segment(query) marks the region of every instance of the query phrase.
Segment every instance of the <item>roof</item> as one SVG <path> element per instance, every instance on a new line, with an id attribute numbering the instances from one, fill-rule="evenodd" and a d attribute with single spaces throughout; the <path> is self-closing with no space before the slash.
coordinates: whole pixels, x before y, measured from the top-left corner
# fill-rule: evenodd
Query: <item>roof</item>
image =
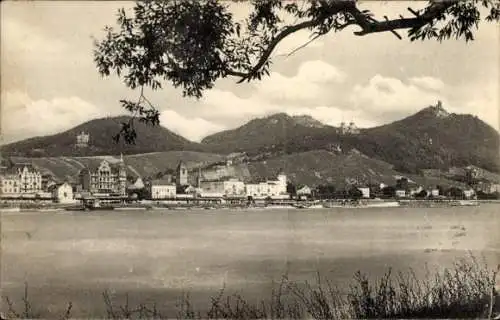
<path id="1" fill-rule="evenodd" d="M 7 174 L 16 174 L 20 171 L 24 170 L 24 168 L 27 168 L 29 172 L 40 172 L 30 163 L 16 163 L 11 167 L 6 169 L 5 172 Z"/>
<path id="2" fill-rule="evenodd" d="M 86 159 L 85 164 L 85 168 L 81 170 L 85 170 L 87 169 L 93 172 L 97 170 L 101 165 L 104 161 L 108 163 L 112 171 L 112 172 L 116 172 L 123 164 L 124 163 L 118 162 L 112 163 L 114 162 L 107 160 L 109 159 L 99 159 L 95 158 L 97 159 Z"/>
<path id="3" fill-rule="evenodd" d="M 49 192 L 53 192 L 56 189 L 63 185 L 62 183 L 57 183 L 59 184 L 54 184 L 49 186 L 47 189 Z"/>

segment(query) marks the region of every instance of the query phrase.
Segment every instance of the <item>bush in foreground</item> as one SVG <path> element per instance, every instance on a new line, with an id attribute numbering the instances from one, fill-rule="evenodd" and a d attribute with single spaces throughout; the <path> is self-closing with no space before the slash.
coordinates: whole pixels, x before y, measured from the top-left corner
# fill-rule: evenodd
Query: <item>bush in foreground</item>
<path id="1" fill-rule="evenodd" d="M 193 306 L 189 295 L 182 296 L 177 306 L 179 319 L 293 319 L 312 318 L 316 319 L 409 318 L 500 318 L 500 306 L 495 304 L 495 298 L 498 302 L 498 294 L 495 290 L 496 279 L 500 266 L 494 271 L 480 265 L 473 259 L 456 263 L 453 268 L 435 273 L 433 277 L 418 280 L 413 271 L 394 274 L 390 270 L 378 280 L 370 281 L 366 275 L 358 271 L 354 276 L 354 281 L 346 292 L 332 285 L 330 281 L 324 281 L 318 273 L 316 283 L 290 281 L 285 275 L 279 285 L 272 290 L 269 300 L 253 304 L 239 295 L 226 295 L 223 288 L 217 296 L 211 298 L 209 310 L 202 313 Z M 127 297 L 125 304 L 116 306 L 108 292 L 103 292 L 103 298 L 107 313 L 105 317 L 109 319 L 165 319 L 157 305 L 146 305 L 130 306 Z M 21 301 L 21 306 L 15 305 L 9 298 L 4 297 L 5 318 L 38 318 L 40 313 L 36 312 L 28 298 L 28 288 L 26 284 L 24 295 Z M 58 318 L 63 319 L 71 318 L 72 303 L 69 303 L 65 312 Z"/>

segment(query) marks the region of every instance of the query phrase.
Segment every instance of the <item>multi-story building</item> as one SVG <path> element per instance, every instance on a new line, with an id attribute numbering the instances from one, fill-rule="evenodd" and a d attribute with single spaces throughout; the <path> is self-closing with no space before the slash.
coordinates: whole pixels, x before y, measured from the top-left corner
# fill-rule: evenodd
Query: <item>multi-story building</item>
<path id="1" fill-rule="evenodd" d="M 42 192 L 42 175 L 32 164 L 26 163 L 19 163 L 6 170 L 1 176 L 1 189 L 2 195 L 6 195 L 35 194 Z"/>
<path id="2" fill-rule="evenodd" d="M 98 165 L 90 166 L 81 170 L 79 174 L 80 184 L 82 185 L 82 189 L 93 194 L 110 194 L 122 196 L 126 196 L 126 189 L 127 177 L 126 168 L 122 157 L 119 163 L 112 164 L 106 160 L 101 161 Z"/>
<path id="3" fill-rule="evenodd" d="M 37 170 L 35 168 L 32 164 L 16 164 L 13 168 L 14 172 L 18 175 L 20 186 L 20 193 L 36 193 L 42 191 L 42 177 L 41 173 Z"/>
<path id="4" fill-rule="evenodd" d="M 200 181 L 199 187 L 203 195 L 203 193 L 214 195 L 229 196 L 245 196 L 245 183 L 237 179 L 232 178 L 227 180 L 210 180 Z"/>
<path id="5" fill-rule="evenodd" d="M 246 195 L 250 197 L 259 198 L 263 198 L 267 197 L 276 198 L 287 196 L 287 179 L 286 175 L 281 171 L 278 175 L 276 180 L 269 180 L 262 182 L 252 183 L 246 184 Z"/>
<path id="6" fill-rule="evenodd" d="M 10 173 L 5 173 L 0 176 L 0 190 L 2 195 L 10 195 L 19 194 L 20 192 L 20 180 L 18 175 Z"/>
<path id="7" fill-rule="evenodd" d="M 171 199 L 176 198 L 176 192 L 177 188 L 175 184 L 168 180 L 158 179 L 157 180 L 153 180 L 147 184 L 149 193 L 152 199 L 156 200 L 163 199 Z"/>

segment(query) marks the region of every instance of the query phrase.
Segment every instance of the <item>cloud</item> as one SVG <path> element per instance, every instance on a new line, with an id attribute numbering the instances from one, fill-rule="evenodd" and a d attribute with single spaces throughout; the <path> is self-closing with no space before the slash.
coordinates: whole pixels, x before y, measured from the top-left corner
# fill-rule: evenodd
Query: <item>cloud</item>
<path id="1" fill-rule="evenodd" d="M 35 136 L 54 134 L 61 131 L 69 129 L 86 121 L 96 118 L 119 114 L 118 110 L 107 110 L 97 106 L 78 97 L 59 97 L 48 100 L 43 99 L 35 100 L 31 98 L 28 94 L 18 91 L 12 92 L 4 92 L 1 97 L 2 109 L 2 137 L 4 143 Z"/>
<path id="2" fill-rule="evenodd" d="M 19 60 L 39 61 L 47 59 L 55 60 L 56 59 L 61 58 L 61 56 L 68 48 L 66 43 L 56 38 L 45 36 L 42 30 L 34 26 L 19 22 L 13 19 L 9 19 L 4 13 L 2 16 L 2 38 L 3 42 L 2 49 L 4 58 Z M 36 51 L 36 55 L 32 53 Z"/>
<path id="3" fill-rule="evenodd" d="M 419 110 L 426 106 L 435 104 L 437 100 L 442 100 L 445 105 L 449 105 L 446 97 L 435 89 L 440 82 L 429 77 L 419 78 L 414 78 L 407 83 L 405 83 L 399 79 L 389 77 L 385 77 L 378 74 L 369 80 L 367 84 L 363 85 L 355 85 L 350 95 L 349 101 L 358 109 L 374 113 L 389 113 L 408 114 Z M 432 86 L 432 91 L 427 87 Z"/>
<path id="4" fill-rule="evenodd" d="M 269 77 L 265 77 L 260 81 L 253 83 L 259 95 L 263 95 L 273 100 L 280 101 L 288 101 L 294 103 L 319 99 L 323 97 L 329 92 L 332 85 L 344 82 L 346 78 L 345 73 L 333 66 L 320 60 L 314 60 L 301 63 L 295 76 L 291 77 L 287 77 L 277 72 L 272 72 Z"/>
<path id="5" fill-rule="evenodd" d="M 498 93 L 498 88 L 494 82 L 487 85 L 475 87 L 462 88 L 462 92 L 466 92 L 469 96 L 464 99 L 461 110 L 465 113 L 470 113 L 477 116 L 497 130 L 500 130 L 500 101 Z"/>
<path id="6" fill-rule="evenodd" d="M 226 128 L 222 126 L 199 117 L 193 118 L 187 118 L 172 110 L 166 110 L 161 112 L 160 120 L 161 125 L 186 138 L 192 141 L 200 142 L 205 136 L 221 131 Z"/>
<path id="7" fill-rule="evenodd" d="M 301 79 L 304 81 L 311 81 L 316 83 L 320 83 L 335 82 L 340 83 L 344 82 L 346 78 L 346 74 L 338 69 L 332 65 L 325 62 L 321 60 L 314 60 L 310 61 L 307 61 L 301 64 L 296 77 Z"/>
<path id="8" fill-rule="evenodd" d="M 220 118 L 224 119 L 235 118 L 240 118 L 248 116 L 260 116 L 272 112 L 276 112 L 286 106 L 286 104 L 276 104 L 269 101 L 256 94 L 246 99 L 238 96 L 232 92 L 217 89 L 213 89 L 206 92 L 201 101 L 202 105 L 200 106 L 198 111 L 200 115 L 205 118 Z"/>
<path id="9" fill-rule="evenodd" d="M 413 77 L 409 79 L 411 83 L 421 87 L 421 88 L 431 90 L 438 91 L 443 90 L 445 86 L 442 80 L 433 77 L 425 76 L 423 77 Z"/>
<path id="10" fill-rule="evenodd" d="M 237 125 L 241 125 L 250 118 L 261 117 L 280 112 L 286 113 L 292 116 L 297 115 L 308 115 L 328 125 L 337 126 L 343 121 L 354 121 L 359 127 L 371 127 L 377 123 L 366 117 L 362 110 L 358 110 L 343 108 L 339 106 L 333 107 L 317 105 L 309 107 L 299 106 L 293 104 L 273 103 L 264 99 L 259 95 L 252 96 L 247 99 L 242 98 L 231 92 L 214 89 L 205 95 L 202 106 L 199 107 L 199 114 L 204 118 L 218 119 L 222 122 L 227 122 L 228 119 L 237 119 Z"/>

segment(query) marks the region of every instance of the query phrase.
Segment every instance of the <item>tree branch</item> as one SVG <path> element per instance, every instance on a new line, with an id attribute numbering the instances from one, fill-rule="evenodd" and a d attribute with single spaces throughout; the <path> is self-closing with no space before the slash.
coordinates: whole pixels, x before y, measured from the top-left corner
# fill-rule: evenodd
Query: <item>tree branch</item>
<path id="1" fill-rule="evenodd" d="M 442 1 L 440 2 L 435 2 L 425 9 L 424 13 L 419 15 L 419 14 L 410 8 L 408 9 L 416 16 L 412 18 L 404 18 L 382 21 L 380 22 L 369 18 L 364 14 L 355 6 L 350 7 L 348 10 L 355 20 L 357 25 L 358 25 L 363 29 L 360 31 L 354 32 L 355 35 L 361 36 L 373 33 L 385 32 L 389 31 L 391 32 L 400 29 L 419 28 L 432 21 L 444 13 L 448 8 L 457 3 L 453 1 Z"/>
<path id="2" fill-rule="evenodd" d="M 360 36 L 366 35 L 371 33 L 390 32 L 400 39 L 403 39 L 395 30 L 421 27 L 437 18 L 441 15 L 451 6 L 457 2 L 446 0 L 432 3 L 421 15 L 410 8 L 408 9 L 416 16 L 412 18 L 402 18 L 391 20 L 385 17 L 385 21 L 378 21 L 358 9 L 354 1 L 342 1 L 330 3 L 326 9 L 326 14 L 320 18 L 316 18 L 290 26 L 286 27 L 274 37 L 260 57 L 255 65 L 248 72 L 229 69 L 225 70 L 227 75 L 242 78 L 236 83 L 241 83 L 255 76 L 265 64 L 276 47 L 283 39 L 300 30 L 315 27 L 321 25 L 326 19 L 331 17 L 336 14 L 343 12 L 349 15 L 348 21 L 344 24 L 335 26 L 335 30 L 339 31 L 350 25 L 357 25 L 361 27 L 362 31 L 355 31 L 354 34 Z"/>
<path id="3" fill-rule="evenodd" d="M 233 76 L 242 77 L 237 83 L 241 83 L 243 82 L 257 73 L 260 69 L 266 62 L 274 50 L 277 45 L 285 38 L 290 35 L 300 30 L 313 27 L 318 25 L 323 21 L 317 20 L 310 20 L 291 26 L 284 28 L 270 43 L 259 59 L 255 66 L 248 72 L 243 72 L 231 70 L 226 70 L 226 74 Z"/>

